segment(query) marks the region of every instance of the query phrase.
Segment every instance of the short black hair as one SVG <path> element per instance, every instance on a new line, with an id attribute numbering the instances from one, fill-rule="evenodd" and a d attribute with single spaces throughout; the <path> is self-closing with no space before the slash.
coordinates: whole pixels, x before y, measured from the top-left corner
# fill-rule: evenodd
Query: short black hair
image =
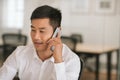
<path id="1" fill-rule="evenodd" d="M 50 25 L 54 26 L 53 27 L 54 30 L 56 27 L 60 27 L 61 26 L 61 22 L 62 16 L 61 15 L 61 11 L 57 9 L 47 5 L 42 5 L 44 6 L 41 6 L 37 8 L 33 11 L 31 16 L 31 20 L 36 19 L 42 18 L 40 19 L 45 18 L 49 18 L 50 22 Z"/>

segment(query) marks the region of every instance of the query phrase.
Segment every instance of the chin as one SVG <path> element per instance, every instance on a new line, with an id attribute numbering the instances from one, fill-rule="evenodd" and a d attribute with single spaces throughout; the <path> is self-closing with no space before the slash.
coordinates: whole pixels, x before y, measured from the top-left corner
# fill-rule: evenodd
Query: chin
<path id="1" fill-rule="evenodd" d="M 39 46 L 41 47 L 35 46 L 36 50 L 39 51 L 45 51 L 46 50 L 45 46 Z"/>

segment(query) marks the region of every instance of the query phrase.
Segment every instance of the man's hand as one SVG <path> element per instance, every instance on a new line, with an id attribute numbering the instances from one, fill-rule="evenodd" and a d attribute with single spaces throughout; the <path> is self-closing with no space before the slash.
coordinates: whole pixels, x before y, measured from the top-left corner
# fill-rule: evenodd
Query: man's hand
<path id="1" fill-rule="evenodd" d="M 55 63 L 58 63 L 63 62 L 62 54 L 62 50 L 63 46 L 60 36 L 60 31 L 57 36 L 57 37 L 50 39 L 48 43 L 48 49 L 50 50 L 51 47 L 54 46 L 54 50 L 52 51 L 51 51 L 55 60 Z"/>

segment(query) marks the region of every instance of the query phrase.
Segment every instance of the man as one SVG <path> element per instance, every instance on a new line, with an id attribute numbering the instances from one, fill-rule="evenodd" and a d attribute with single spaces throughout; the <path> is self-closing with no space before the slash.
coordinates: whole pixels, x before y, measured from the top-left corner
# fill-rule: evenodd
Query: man
<path id="1" fill-rule="evenodd" d="M 0 80 L 12 80 L 18 71 L 18 76 L 20 79 L 21 80 L 78 80 L 78 78 L 80 70 L 80 62 L 78 56 L 69 49 L 66 45 L 62 44 L 60 37 L 60 32 L 58 32 L 57 36 L 53 38 L 52 35 L 53 37 L 54 32 L 57 27 L 61 29 L 61 12 L 58 10 L 52 7 L 46 5 L 39 7 L 34 10 L 31 17 L 31 36 L 33 44 L 34 45 L 20 46 L 8 57 L 8 58 L 0 70 Z M 51 50 L 52 46 L 54 48 Z"/>

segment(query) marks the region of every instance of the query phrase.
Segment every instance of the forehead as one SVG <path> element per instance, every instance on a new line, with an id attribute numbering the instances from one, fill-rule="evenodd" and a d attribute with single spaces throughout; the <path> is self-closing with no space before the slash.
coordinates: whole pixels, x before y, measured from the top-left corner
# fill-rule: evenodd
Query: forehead
<path id="1" fill-rule="evenodd" d="M 42 19 L 35 19 L 31 20 L 31 25 L 35 27 L 53 27 L 50 25 L 49 18 L 44 18 Z"/>

